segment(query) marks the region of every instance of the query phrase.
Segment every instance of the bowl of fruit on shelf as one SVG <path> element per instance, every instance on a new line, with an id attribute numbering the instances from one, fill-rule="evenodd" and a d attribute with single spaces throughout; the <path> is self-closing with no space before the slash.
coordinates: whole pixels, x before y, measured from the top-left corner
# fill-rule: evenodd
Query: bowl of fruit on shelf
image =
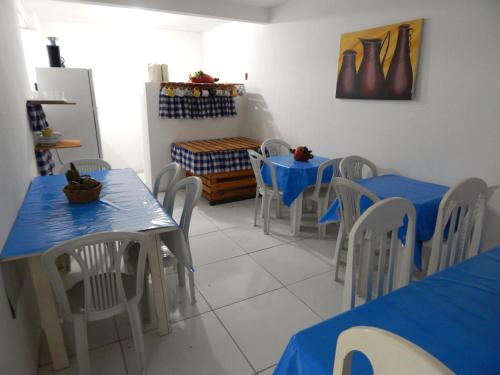
<path id="1" fill-rule="evenodd" d="M 81 175 L 72 162 L 71 167 L 66 173 L 66 177 L 68 184 L 64 187 L 63 191 L 70 203 L 76 203 L 81 204 L 91 202 L 96 200 L 99 198 L 102 187 L 102 183 L 94 179 L 88 175 Z"/>
<path id="2" fill-rule="evenodd" d="M 293 155 L 295 160 L 298 161 L 307 161 L 315 157 L 313 155 L 311 150 L 310 150 L 305 146 L 299 146 L 294 149 L 290 149 L 290 151 Z"/>
<path id="3" fill-rule="evenodd" d="M 189 78 L 190 82 L 194 83 L 203 84 L 212 84 L 220 80 L 218 78 L 214 78 L 200 70 L 189 76 Z"/>

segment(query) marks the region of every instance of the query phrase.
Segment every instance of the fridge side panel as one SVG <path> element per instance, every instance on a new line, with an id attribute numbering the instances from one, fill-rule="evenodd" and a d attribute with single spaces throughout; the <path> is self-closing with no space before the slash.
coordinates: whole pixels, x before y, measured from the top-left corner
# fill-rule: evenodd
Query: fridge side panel
<path id="1" fill-rule="evenodd" d="M 98 116 L 98 112 L 97 101 L 96 101 L 94 88 L 93 81 L 92 70 L 89 69 L 88 72 L 89 84 L 90 90 L 93 106 L 93 111 L 94 119 L 95 131 L 98 149 L 100 159 L 101 158 L 103 158 L 103 152 L 101 140 L 99 123 Z"/>
<path id="2" fill-rule="evenodd" d="M 95 122 L 94 101 L 89 80 L 89 69 L 53 68 L 37 68 L 36 72 L 37 76 L 39 91 L 64 91 L 66 99 L 72 102 L 76 102 L 76 105 L 43 105 L 49 125 L 56 130 L 62 133 L 63 138 L 70 139 L 79 139 L 83 147 L 70 149 L 62 149 L 58 150 L 59 155 L 63 163 L 76 159 L 91 158 L 98 158 L 101 156 Z"/>

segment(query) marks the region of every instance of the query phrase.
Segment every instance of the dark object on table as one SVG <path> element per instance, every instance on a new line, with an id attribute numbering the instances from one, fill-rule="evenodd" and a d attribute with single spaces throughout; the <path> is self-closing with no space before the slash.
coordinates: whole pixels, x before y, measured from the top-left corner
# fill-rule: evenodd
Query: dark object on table
<path id="1" fill-rule="evenodd" d="M 69 183 L 62 189 L 70 203 L 86 203 L 97 200 L 99 198 L 102 187 L 101 183 L 87 175 L 80 176 L 79 172 L 72 162 L 70 169 L 66 173 L 66 177 Z"/>
<path id="2" fill-rule="evenodd" d="M 294 159 L 297 161 L 307 161 L 315 157 L 312 153 L 312 150 L 310 150 L 305 146 L 298 146 L 298 147 L 289 151 L 294 155 Z"/>

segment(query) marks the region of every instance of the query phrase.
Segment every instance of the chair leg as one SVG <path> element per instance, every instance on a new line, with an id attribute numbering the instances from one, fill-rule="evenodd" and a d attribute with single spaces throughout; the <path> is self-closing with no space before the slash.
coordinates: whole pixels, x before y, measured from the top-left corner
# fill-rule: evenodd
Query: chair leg
<path id="1" fill-rule="evenodd" d="M 140 315 L 137 304 L 128 304 L 128 311 L 131 328 L 139 367 L 141 370 L 146 368 L 146 360 L 144 344 L 143 332 L 142 323 Z"/>
<path id="2" fill-rule="evenodd" d="M 265 194 L 263 198 L 264 208 L 263 206 L 264 216 L 264 232 L 265 234 L 269 234 L 270 211 L 270 205 L 272 197 L 270 194 Z"/>
<path id="3" fill-rule="evenodd" d="M 74 320 L 74 332 L 76 348 L 76 352 L 79 372 L 80 375 L 91 375 L 91 372 L 89 356 L 88 340 L 87 331 L 87 323 L 84 317 L 79 317 Z"/>
<path id="4" fill-rule="evenodd" d="M 261 198 L 261 217 L 264 218 L 265 216 L 264 201 L 265 197 L 264 199 L 264 194 Z"/>
<path id="5" fill-rule="evenodd" d="M 192 305 L 196 304 L 195 281 L 194 283 L 194 274 L 191 270 L 190 272 L 188 272 L 189 283 L 191 302 Z"/>
<path id="6" fill-rule="evenodd" d="M 149 272 L 144 272 L 144 285 L 143 296 L 141 301 L 142 313 L 143 318 L 150 320 L 152 320 L 151 314 L 149 292 L 150 294 L 149 281 Z M 147 267 L 145 271 L 148 271 Z"/>
<path id="7" fill-rule="evenodd" d="M 335 266 L 335 281 L 338 281 L 338 273 L 340 262 L 340 252 L 341 252 L 343 248 L 343 244 L 345 240 L 345 236 L 343 223 L 341 222 L 338 233 L 335 250 L 334 257 L 333 261 Z"/>
<path id="8" fill-rule="evenodd" d="M 322 240 L 325 236 L 326 232 L 326 224 L 320 224 L 319 221 L 321 218 L 324 212 L 325 201 L 324 199 L 320 199 L 317 203 L 317 210 L 318 230 L 318 237 Z"/>
<path id="9" fill-rule="evenodd" d="M 255 196 L 254 213 L 254 227 L 257 226 L 257 219 L 259 203 L 259 190 L 257 187 L 256 198 Z"/>
<path id="10" fill-rule="evenodd" d="M 176 268 L 177 268 L 178 284 L 180 287 L 184 287 L 186 286 L 185 277 L 185 269 L 183 265 L 178 262 L 177 261 Z"/>
<path id="11" fill-rule="evenodd" d="M 277 219 L 281 219 L 282 217 L 282 205 L 280 197 L 276 197 L 276 217 Z"/>

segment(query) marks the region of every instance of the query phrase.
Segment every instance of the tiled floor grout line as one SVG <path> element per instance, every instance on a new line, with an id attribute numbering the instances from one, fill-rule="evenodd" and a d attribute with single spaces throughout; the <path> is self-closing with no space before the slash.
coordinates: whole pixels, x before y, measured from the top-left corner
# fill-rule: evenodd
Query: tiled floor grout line
<path id="1" fill-rule="evenodd" d="M 202 295 L 210 309 L 211 310 L 206 313 L 211 312 L 212 312 L 229 336 L 234 344 L 240 352 L 249 365 L 253 372 L 253 374 L 257 373 L 256 369 L 254 367 L 249 360 L 244 352 L 238 344 L 227 328 L 224 324 L 221 319 L 218 315 L 213 307 L 208 300 L 198 288 L 196 287 L 199 291 L 200 294 Z"/>
<path id="2" fill-rule="evenodd" d="M 119 335 L 118 325 L 116 321 L 115 317 L 113 317 L 114 324 L 118 339 L 118 343 L 120 350 L 120 351 L 126 374 L 129 375 L 129 371 L 125 357 L 125 354 L 123 349 L 122 340 Z"/>
<path id="3" fill-rule="evenodd" d="M 303 300 L 291 290 L 286 286 L 285 285 L 285 289 L 291 293 L 294 296 L 301 302 L 315 315 L 322 321 L 324 320 L 316 311 Z"/>
<path id="4" fill-rule="evenodd" d="M 280 283 L 281 285 L 282 286 L 265 291 L 249 297 L 218 307 L 212 308 L 214 312 L 217 310 L 218 310 L 229 307 L 234 305 L 263 295 L 285 288 L 285 286 Z"/>
<path id="5" fill-rule="evenodd" d="M 244 352 L 231 334 L 218 315 L 215 310 L 211 310 L 216 318 L 223 327 L 233 342 L 234 344 L 240 352 L 249 365 L 253 372 L 253 374 L 257 373 L 257 371 L 248 358 Z"/>
<path id="6" fill-rule="evenodd" d="M 257 374 L 259 374 L 263 373 L 263 372 L 268 370 L 276 366 L 278 364 L 276 363 L 263 369 L 258 372 Z"/>

